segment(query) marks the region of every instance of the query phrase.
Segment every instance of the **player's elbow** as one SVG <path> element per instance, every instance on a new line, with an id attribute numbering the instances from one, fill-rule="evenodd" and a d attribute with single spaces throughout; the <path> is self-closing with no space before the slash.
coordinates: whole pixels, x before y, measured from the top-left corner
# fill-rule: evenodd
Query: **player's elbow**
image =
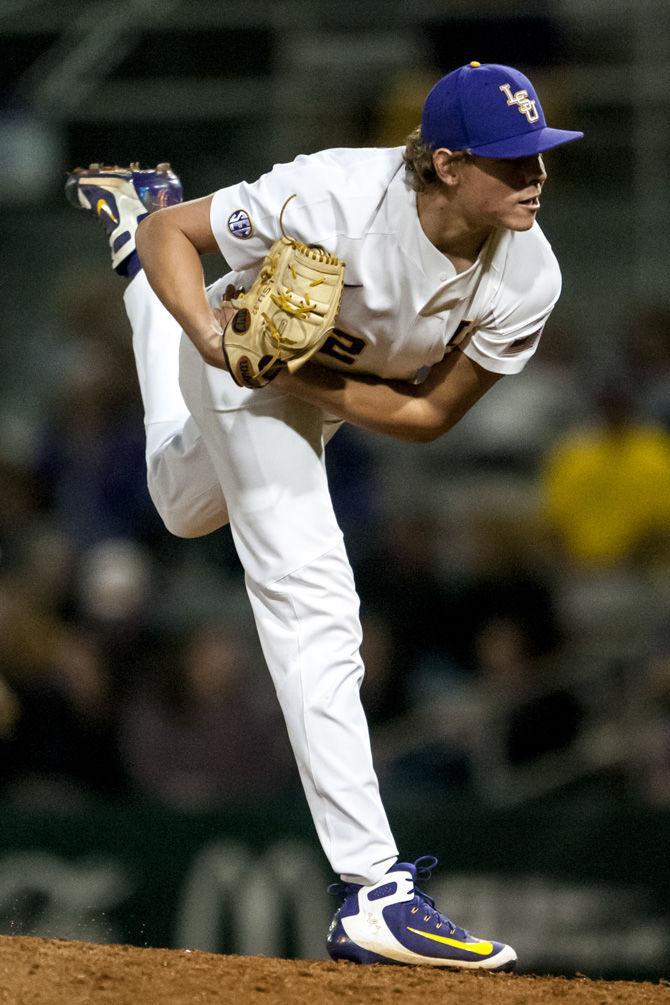
<path id="1" fill-rule="evenodd" d="M 138 226 L 135 237 L 136 249 L 141 260 L 148 255 L 156 242 L 160 239 L 159 235 L 162 229 L 162 222 L 160 219 L 160 213 L 151 213 L 142 219 Z"/>
<path id="2" fill-rule="evenodd" d="M 423 427 L 413 430 L 412 434 L 406 438 L 413 442 L 422 443 L 427 443 L 434 442 L 447 430 L 442 427 L 430 427 Z"/>
<path id="3" fill-rule="evenodd" d="M 423 426 L 413 426 L 404 427 L 396 432 L 396 438 L 409 442 L 418 443 L 426 443 L 431 442 L 438 437 L 434 430 Z"/>
<path id="4" fill-rule="evenodd" d="M 443 414 L 440 410 L 428 407 L 426 402 L 420 402 L 424 407 L 417 410 L 413 423 L 408 428 L 405 438 L 413 442 L 422 443 L 429 443 L 435 441 L 451 428 L 452 422 L 449 415 Z"/>

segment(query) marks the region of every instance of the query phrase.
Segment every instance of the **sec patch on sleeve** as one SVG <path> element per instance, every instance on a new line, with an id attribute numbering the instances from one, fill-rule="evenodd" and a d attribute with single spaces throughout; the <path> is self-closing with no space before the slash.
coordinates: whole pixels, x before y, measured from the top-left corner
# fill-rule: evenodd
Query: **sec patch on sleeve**
<path id="1" fill-rule="evenodd" d="M 244 209 L 236 209 L 229 217 L 227 223 L 228 229 L 234 237 L 241 239 L 249 239 L 253 234 L 253 227 L 251 219 L 248 214 Z"/>

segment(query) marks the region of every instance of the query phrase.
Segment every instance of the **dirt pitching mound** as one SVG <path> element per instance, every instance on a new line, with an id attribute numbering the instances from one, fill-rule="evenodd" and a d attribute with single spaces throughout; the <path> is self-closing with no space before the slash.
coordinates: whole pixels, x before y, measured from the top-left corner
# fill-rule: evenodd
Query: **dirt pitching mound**
<path id="1" fill-rule="evenodd" d="M 448 973 L 427 968 L 367 967 L 318 961 L 302 961 L 255 957 L 225 956 L 192 951 L 145 949 L 23 937 L 0 937 L 0 1004 L 5 1005 L 168 1005 L 263 1003 L 267 1005 L 339 1005 L 343 1002 L 424 1005 L 428 1002 L 443 1002 L 455 1005 L 521 1005 L 545 1002 L 634 1005 L 653 1005 L 670 1000 L 670 983 L 613 982 L 528 976 Z"/>

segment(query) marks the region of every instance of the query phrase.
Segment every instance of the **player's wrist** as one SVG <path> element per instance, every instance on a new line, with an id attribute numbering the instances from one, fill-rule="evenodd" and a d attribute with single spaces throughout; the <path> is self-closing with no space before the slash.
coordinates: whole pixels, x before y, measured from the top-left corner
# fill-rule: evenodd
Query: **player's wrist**
<path id="1" fill-rule="evenodd" d="M 206 363 L 222 369 L 227 369 L 223 347 L 223 329 L 217 318 L 213 316 L 209 322 L 189 329 L 185 329 L 187 334 Z"/>
<path id="2" fill-rule="evenodd" d="M 274 388 L 289 394 L 294 388 L 295 390 L 296 382 L 295 375 L 290 373 L 286 368 L 281 368 L 273 380 Z"/>

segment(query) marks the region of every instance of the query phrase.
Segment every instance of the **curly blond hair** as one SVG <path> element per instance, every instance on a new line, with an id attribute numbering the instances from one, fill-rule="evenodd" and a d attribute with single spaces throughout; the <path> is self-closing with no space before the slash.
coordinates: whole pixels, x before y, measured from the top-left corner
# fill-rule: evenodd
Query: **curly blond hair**
<path id="1" fill-rule="evenodd" d="M 416 191 L 422 191 L 436 184 L 437 178 L 432 158 L 433 150 L 428 144 L 422 141 L 420 126 L 417 126 L 407 137 L 403 154 L 405 169 L 412 187 Z"/>
<path id="2" fill-rule="evenodd" d="M 420 126 L 410 133 L 405 142 L 405 149 L 403 153 L 405 168 L 410 184 L 415 191 L 419 192 L 438 184 L 438 177 L 433 162 L 434 148 L 422 141 Z M 467 161 L 471 155 L 464 151 L 454 151 L 448 161 Z"/>

